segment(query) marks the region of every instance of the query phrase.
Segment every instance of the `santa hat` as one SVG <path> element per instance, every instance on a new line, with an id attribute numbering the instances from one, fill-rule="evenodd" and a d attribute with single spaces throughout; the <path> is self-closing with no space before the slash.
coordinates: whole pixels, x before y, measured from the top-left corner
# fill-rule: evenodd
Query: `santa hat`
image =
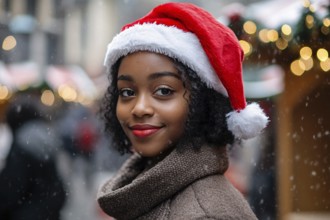
<path id="1" fill-rule="evenodd" d="M 229 28 L 219 22 L 208 12 L 190 3 L 175 3 L 173 2 L 160 5 L 155 8 L 144 17 L 124 26 L 119 34 L 117 34 L 108 46 L 105 59 L 105 64 L 109 69 L 120 58 L 128 54 L 138 51 L 149 51 L 165 55 L 178 60 L 196 72 L 200 78 L 209 87 L 228 97 L 230 101 L 233 111 L 227 115 L 227 125 L 229 130 L 233 133 L 236 138 L 243 139 L 251 138 L 258 135 L 263 128 L 267 125 L 268 119 L 258 104 L 254 103 L 247 105 L 244 94 L 242 74 L 242 68 L 243 52 L 235 35 Z"/>

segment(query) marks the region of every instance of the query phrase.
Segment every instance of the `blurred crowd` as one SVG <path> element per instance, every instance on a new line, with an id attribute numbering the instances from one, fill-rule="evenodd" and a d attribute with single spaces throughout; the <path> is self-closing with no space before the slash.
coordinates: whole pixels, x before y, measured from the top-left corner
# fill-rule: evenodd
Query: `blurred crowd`
<path id="1" fill-rule="evenodd" d="M 103 132 L 96 108 L 87 107 L 81 104 L 72 102 L 60 102 L 52 106 L 44 105 L 40 100 L 40 92 L 36 90 L 28 90 L 14 95 L 6 106 L 0 125 L 0 219 L 17 220 L 21 219 L 30 220 L 57 220 L 108 219 L 98 207 L 96 200 L 96 191 L 103 180 L 110 178 L 126 158 L 122 156 L 110 147 L 111 142 Z"/>
<path id="2" fill-rule="evenodd" d="M 111 219 L 102 212 L 96 201 L 97 191 L 101 183 L 112 177 L 129 155 L 120 155 L 111 145 L 112 141 L 104 132 L 102 121 L 102 116 L 99 110 L 100 103 L 86 106 L 76 102 L 67 102 L 59 99 L 51 106 L 44 104 L 41 100 L 41 89 L 29 89 L 22 92 L 18 92 L 12 96 L 6 105 L 2 105 L 0 117 L 0 219 L 9 220 L 91 220 L 89 219 L 100 220 Z M 275 219 L 275 186 L 274 157 L 264 149 L 274 149 L 265 145 L 272 142 L 255 139 L 250 142 L 242 143 L 238 146 L 233 146 L 230 150 L 231 163 L 226 175 L 235 187 L 245 195 L 254 211 L 260 219 Z M 261 143 L 265 146 L 263 150 L 256 148 Z M 266 137 L 258 137 L 262 139 L 270 140 Z"/>

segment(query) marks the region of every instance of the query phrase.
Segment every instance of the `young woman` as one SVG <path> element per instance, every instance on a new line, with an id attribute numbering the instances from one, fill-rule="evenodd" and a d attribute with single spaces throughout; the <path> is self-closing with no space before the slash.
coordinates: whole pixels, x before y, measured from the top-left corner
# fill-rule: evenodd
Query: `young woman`
<path id="1" fill-rule="evenodd" d="M 267 118 L 257 104 L 246 105 L 243 92 L 241 64 L 242 60 L 242 52 L 234 35 L 228 28 L 219 23 L 208 13 L 202 9 L 187 3 L 167 3 L 157 7 L 144 17 L 124 27 L 108 46 L 105 63 L 109 71 L 110 84 L 104 102 L 104 111 L 106 126 L 120 152 L 133 154 L 123 166 L 115 177 L 104 184 L 100 189 L 98 199 L 101 208 L 108 214 L 117 219 L 257 219 L 244 198 L 226 179 L 223 174 L 229 166 L 225 147 L 236 139 L 249 138 L 257 135 L 267 125 Z"/>

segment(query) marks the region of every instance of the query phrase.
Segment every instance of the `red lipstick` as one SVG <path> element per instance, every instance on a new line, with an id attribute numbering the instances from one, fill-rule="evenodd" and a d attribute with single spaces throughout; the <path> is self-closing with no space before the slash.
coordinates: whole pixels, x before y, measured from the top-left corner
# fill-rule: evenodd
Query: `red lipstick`
<path id="1" fill-rule="evenodd" d="M 135 125 L 130 127 L 130 130 L 131 128 L 133 134 L 138 137 L 143 138 L 147 137 L 155 133 L 159 130 L 161 129 L 161 127 L 149 125 L 147 124 L 143 124 L 141 125 Z"/>

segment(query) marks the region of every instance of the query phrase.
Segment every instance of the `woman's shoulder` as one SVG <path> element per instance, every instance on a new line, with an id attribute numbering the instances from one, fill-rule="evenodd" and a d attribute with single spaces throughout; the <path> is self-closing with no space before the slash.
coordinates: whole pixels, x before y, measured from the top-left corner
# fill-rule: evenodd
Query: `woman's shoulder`
<path id="1" fill-rule="evenodd" d="M 231 183 L 222 175 L 213 175 L 198 180 L 190 185 L 174 197 L 171 202 L 170 209 L 170 219 L 178 219 L 182 218 L 191 219 L 197 219 L 201 218 L 206 219 L 257 219 L 247 202 L 241 193 L 233 187 Z"/>

